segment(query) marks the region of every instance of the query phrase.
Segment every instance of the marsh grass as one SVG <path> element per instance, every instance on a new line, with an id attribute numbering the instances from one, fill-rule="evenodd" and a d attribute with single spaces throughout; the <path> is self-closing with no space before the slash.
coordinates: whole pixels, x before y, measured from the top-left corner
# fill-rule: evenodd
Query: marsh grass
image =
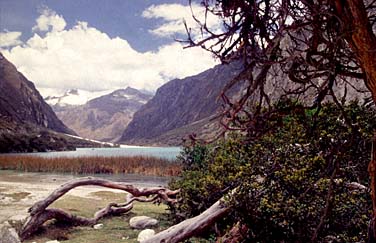
<path id="1" fill-rule="evenodd" d="M 181 165 L 174 161 L 154 157 L 138 156 L 126 157 L 122 156 L 104 157 L 68 157 L 46 158 L 35 156 L 29 156 L 19 155 L 12 156 L 4 155 L 0 155 L 0 169 L 7 170 L 14 170 L 26 172 L 46 172 L 61 173 L 84 174 L 134 174 L 160 176 L 176 176 L 180 173 Z"/>

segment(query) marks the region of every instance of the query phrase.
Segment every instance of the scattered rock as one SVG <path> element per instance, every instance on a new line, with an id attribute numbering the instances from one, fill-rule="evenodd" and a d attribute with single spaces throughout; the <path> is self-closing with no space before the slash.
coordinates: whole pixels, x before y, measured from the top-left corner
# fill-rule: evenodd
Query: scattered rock
<path id="1" fill-rule="evenodd" d="M 141 242 L 145 240 L 150 238 L 155 235 L 155 231 L 151 229 L 144 229 L 146 230 L 142 230 L 139 234 L 137 240 L 139 242 Z"/>
<path id="2" fill-rule="evenodd" d="M 0 224 L 0 243 L 19 243 L 21 242 L 17 233 L 15 229 L 11 227 L 9 223 L 8 222 L 4 222 L 6 223 Z"/>
<path id="3" fill-rule="evenodd" d="M 136 229 L 143 229 L 155 226 L 156 225 L 160 222 L 159 221 L 153 218 L 145 216 L 138 216 L 131 218 L 129 222 L 131 228 Z"/>
<path id="4" fill-rule="evenodd" d="M 105 226 L 102 224 L 97 224 L 92 227 L 97 230 L 100 229 L 101 229 Z"/>

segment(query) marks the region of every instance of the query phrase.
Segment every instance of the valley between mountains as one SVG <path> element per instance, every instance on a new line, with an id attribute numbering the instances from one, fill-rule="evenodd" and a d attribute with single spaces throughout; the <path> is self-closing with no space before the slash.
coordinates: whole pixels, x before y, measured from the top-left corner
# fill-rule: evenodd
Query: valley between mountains
<path id="1" fill-rule="evenodd" d="M 60 96 L 48 96 L 43 99 L 31 81 L 27 80 L 23 74 L 17 71 L 16 67 L 1 54 L 0 67 L 0 124 L 2 128 L 0 134 L 1 152 L 25 152 L 59 150 L 69 150 L 78 147 L 95 147 L 104 145 L 91 141 L 78 139 L 64 134 L 74 135 L 87 139 L 105 142 L 140 145 L 178 146 L 182 144 L 194 131 L 194 135 L 203 138 L 211 138 L 219 128 L 217 114 L 221 107 L 220 93 L 225 84 L 234 78 L 240 68 L 236 65 L 218 65 L 213 68 L 193 76 L 182 79 L 174 79 L 159 88 L 155 94 L 145 91 L 127 87 L 94 97 L 83 90 L 75 89 L 68 90 Z"/>
<path id="2" fill-rule="evenodd" d="M 95 143 L 93 140 L 118 144 L 158 146 L 180 146 L 192 136 L 201 139 L 210 139 L 216 136 L 221 130 L 219 122 L 222 107 L 221 92 L 227 83 L 236 77 L 242 67 L 237 62 L 226 65 L 218 65 L 199 74 L 181 79 L 174 79 L 161 86 L 154 94 L 146 91 L 127 87 L 98 95 L 94 95 L 80 89 L 71 89 L 59 96 L 48 96 L 43 99 L 33 83 L 25 78 L 2 54 L 0 60 L 0 135 L 0 152 L 25 152 L 59 150 L 69 150 L 79 147 L 92 147 L 111 146 L 101 143 Z M 285 77 L 281 76 L 281 80 L 267 80 L 269 96 L 276 97 L 285 90 L 292 89 L 291 84 L 280 81 Z M 365 95 L 347 87 L 346 92 L 349 99 L 363 99 Z M 243 89 L 240 84 L 227 91 L 227 95 L 230 99 L 238 96 Z M 338 93 L 344 92 L 344 88 L 339 85 L 334 90 Z M 85 138 L 81 139 L 63 134 L 69 134 Z M 274 85 L 278 81 L 280 85 Z"/>

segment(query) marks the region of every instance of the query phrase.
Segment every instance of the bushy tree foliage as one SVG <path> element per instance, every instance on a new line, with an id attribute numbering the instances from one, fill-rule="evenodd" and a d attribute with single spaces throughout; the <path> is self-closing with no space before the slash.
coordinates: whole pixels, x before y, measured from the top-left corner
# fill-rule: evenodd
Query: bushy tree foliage
<path id="1" fill-rule="evenodd" d="M 233 134 L 224 140 L 211 145 L 196 144 L 185 148 L 180 158 L 184 166 L 181 178 L 171 184 L 174 188 L 182 188 L 181 200 L 171 211 L 183 219 L 200 213 L 224 195 L 228 195 L 227 202 L 235 211 L 221 224 L 223 229 L 239 221 L 248 227 L 247 242 L 325 242 L 330 240 L 336 242 L 355 242 L 364 241 L 367 237 L 367 227 L 372 208 L 368 189 L 363 185 L 368 185 L 367 167 L 371 148 L 372 132 L 376 125 L 376 113 L 374 109 L 361 106 L 354 102 L 341 108 L 331 103 L 327 103 L 320 109 L 303 109 L 301 105 L 292 101 L 283 101 L 274 105 L 280 110 L 289 107 L 284 114 L 278 113 L 268 119 L 269 131 L 257 139 L 247 139 L 247 134 Z M 351 122 L 354 126 L 348 127 L 346 122 Z"/>

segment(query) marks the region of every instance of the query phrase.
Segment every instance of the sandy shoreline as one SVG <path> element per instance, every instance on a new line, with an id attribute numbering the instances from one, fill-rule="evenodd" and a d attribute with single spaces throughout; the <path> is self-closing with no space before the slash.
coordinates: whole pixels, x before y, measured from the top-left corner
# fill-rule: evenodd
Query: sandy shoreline
<path id="1" fill-rule="evenodd" d="M 21 173 L 12 171 L 0 170 L 0 223 L 9 220 L 19 220 L 25 218 L 27 215 L 27 209 L 36 202 L 44 198 L 59 186 L 64 183 L 74 178 L 83 177 L 74 175 L 66 174 L 29 173 Z M 125 182 L 139 187 L 162 186 L 167 186 L 168 178 L 131 175 L 99 175 L 99 177 L 112 180 Z M 70 195 L 89 198 L 95 198 L 92 194 L 92 192 L 101 191 L 119 191 L 100 187 L 90 186 L 74 188 L 66 195 Z"/>

